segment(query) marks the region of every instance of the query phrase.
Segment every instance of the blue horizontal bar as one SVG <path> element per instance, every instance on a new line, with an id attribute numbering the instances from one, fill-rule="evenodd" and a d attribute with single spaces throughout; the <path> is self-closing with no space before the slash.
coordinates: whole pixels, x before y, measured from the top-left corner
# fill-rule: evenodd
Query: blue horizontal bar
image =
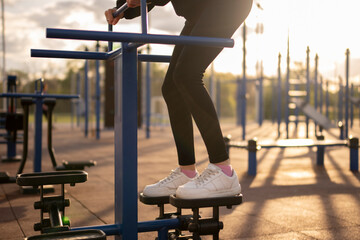
<path id="1" fill-rule="evenodd" d="M 89 40 L 103 41 L 122 42 L 154 43 L 159 44 L 173 44 L 196 45 L 216 47 L 234 47 L 234 40 L 230 39 L 220 38 L 200 37 L 192 36 L 183 36 L 161 35 L 149 34 L 127 33 L 100 31 L 71 30 L 67 29 L 60 29 L 48 28 L 46 31 L 46 36 L 49 38 L 70 39 Z"/>
<path id="2" fill-rule="evenodd" d="M 51 94 L 39 94 L 33 93 L 35 94 L 21 93 L 2 93 L 4 94 L 0 94 L 0 97 L 9 97 L 20 98 L 24 97 L 37 98 L 53 98 L 64 99 L 79 98 L 79 95 L 69 95 Z"/>
<path id="3" fill-rule="evenodd" d="M 171 56 L 165 55 L 152 55 L 144 54 L 140 54 L 138 55 L 138 59 L 139 61 L 148 62 L 170 62 L 171 58 Z"/>
<path id="4" fill-rule="evenodd" d="M 70 51 L 52 50 L 32 49 L 31 50 L 31 57 L 53 58 L 63 58 L 78 59 L 99 60 L 105 60 L 108 58 L 108 54 L 103 52 L 98 52 L 78 51 Z"/>
<path id="5" fill-rule="evenodd" d="M 167 219 L 150 221 L 138 222 L 138 232 L 145 232 L 158 231 L 164 228 L 164 227 L 168 229 L 174 229 L 179 227 L 180 225 L 180 221 L 177 217 L 173 219 Z M 71 228 L 71 230 L 87 230 L 92 229 L 101 230 L 106 233 L 107 236 L 114 235 L 121 235 L 122 233 L 122 225 L 120 224 L 111 224 L 107 225 L 103 225 L 91 226 L 79 227 Z"/>
<path id="6" fill-rule="evenodd" d="M 107 53 L 105 52 L 99 52 L 77 51 L 73 51 L 53 50 L 31 49 L 31 57 L 54 58 L 77 59 L 100 60 L 105 60 L 110 59 L 115 57 L 119 54 L 121 54 L 121 49 Z M 170 62 L 171 56 L 161 55 L 155 55 L 139 54 L 138 58 L 140 60 L 138 61 L 151 62 Z"/>

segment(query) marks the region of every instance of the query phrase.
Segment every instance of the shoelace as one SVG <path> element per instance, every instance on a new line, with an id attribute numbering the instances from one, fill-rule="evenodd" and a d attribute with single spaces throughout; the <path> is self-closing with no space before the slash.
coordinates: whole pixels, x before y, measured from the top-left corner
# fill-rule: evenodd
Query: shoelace
<path id="1" fill-rule="evenodd" d="M 178 174 L 179 176 L 179 172 L 178 172 L 174 170 L 172 170 L 170 174 L 165 178 L 159 181 L 161 182 L 158 183 L 163 184 L 164 184 L 169 181 L 176 177 Z"/>
<path id="2" fill-rule="evenodd" d="M 210 177 L 217 174 L 218 172 L 218 170 L 209 169 L 205 169 L 203 173 L 197 178 L 194 180 L 196 185 L 201 185 L 205 183 Z"/>

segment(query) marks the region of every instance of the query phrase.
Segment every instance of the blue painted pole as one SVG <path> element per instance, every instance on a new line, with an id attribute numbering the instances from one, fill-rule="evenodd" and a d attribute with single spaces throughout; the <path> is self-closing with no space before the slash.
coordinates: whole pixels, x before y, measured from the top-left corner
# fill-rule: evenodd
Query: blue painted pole
<path id="1" fill-rule="evenodd" d="M 259 125 L 261 128 L 263 121 L 263 113 L 264 115 L 263 104 L 264 104 L 263 101 L 263 62 L 261 61 L 260 75 L 259 82 Z"/>
<path id="2" fill-rule="evenodd" d="M 350 103 L 350 126 L 351 130 L 353 128 L 354 112 L 354 107 L 352 103 Z M 350 96 L 354 96 L 354 84 L 351 84 L 350 95 Z"/>
<path id="3" fill-rule="evenodd" d="M 106 41 L 121 42 L 147 43 L 170 44 L 182 44 L 202 46 L 221 47 L 219 48 L 228 47 L 234 47 L 234 40 L 230 39 L 222 38 L 200 37 L 188 36 L 174 36 L 170 35 L 150 34 L 129 33 L 98 31 L 72 30 L 66 29 L 62 29 L 46 28 L 46 34 L 47 38 L 71 39 L 84 40 Z"/>
<path id="4" fill-rule="evenodd" d="M 151 79 L 150 75 L 151 73 L 151 69 L 150 62 L 147 62 L 146 65 L 146 80 L 145 78 L 146 84 L 145 88 L 146 90 L 146 97 L 145 95 L 146 101 L 146 110 L 145 108 L 146 114 L 146 138 L 149 139 L 150 137 L 150 133 L 151 115 Z M 150 47 L 148 44 L 148 54 L 150 51 Z"/>
<path id="5" fill-rule="evenodd" d="M 239 76 L 236 80 L 236 113 L 236 122 L 237 126 L 240 126 L 241 124 L 241 113 L 243 98 L 242 94 L 242 89 L 241 84 L 242 82 Z"/>
<path id="6" fill-rule="evenodd" d="M 307 47 L 306 54 L 306 91 L 307 93 L 306 98 L 306 102 L 309 103 L 310 101 L 310 65 L 309 67 L 310 61 L 309 57 L 310 51 L 309 47 Z M 309 138 L 309 117 L 306 116 L 306 138 Z"/>
<path id="7" fill-rule="evenodd" d="M 279 52 L 278 59 L 278 78 L 277 95 L 277 99 L 278 103 L 277 108 L 277 130 L 278 134 L 277 135 L 279 139 L 281 132 L 280 134 L 281 120 L 281 65 L 281 55 Z"/>
<path id="8" fill-rule="evenodd" d="M 274 78 L 272 79 L 271 80 L 272 96 L 271 100 L 272 102 L 272 109 L 271 113 L 272 123 L 273 124 L 275 123 L 275 119 L 276 105 L 276 85 L 275 83 L 276 79 Z"/>
<path id="9" fill-rule="evenodd" d="M 350 137 L 349 139 L 350 157 L 350 170 L 354 172 L 358 172 L 359 170 L 359 155 L 358 151 L 359 147 L 359 139 L 357 138 Z"/>
<path id="10" fill-rule="evenodd" d="M 77 127 L 81 126 L 80 125 L 80 116 L 81 114 L 80 105 L 81 107 L 80 102 L 82 100 L 78 99 L 76 101 L 76 111 Z M 81 76 L 80 72 L 77 73 L 76 84 L 76 94 L 80 96 L 80 86 Z"/>
<path id="11" fill-rule="evenodd" d="M 243 28 L 243 58 L 242 71 L 243 71 L 241 91 L 242 93 L 241 115 L 242 131 L 242 139 L 245 140 L 246 132 L 246 104 L 247 106 L 246 91 L 247 93 L 246 86 L 247 82 L 246 77 L 246 41 L 247 27 L 245 22 L 244 21 Z"/>
<path id="12" fill-rule="evenodd" d="M 290 86 L 290 61 L 289 42 L 289 38 L 288 36 L 287 53 L 287 63 L 286 76 L 286 80 L 285 85 L 286 83 L 285 90 L 285 98 L 286 96 L 285 103 L 285 112 L 284 114 L 286 126 L 286 137 L 288 140 L 289 136 L 289 108 L 290 98 L 289 94 Z"/>
<path id="13" fill-rule="evenodd" d="M 84 122 L 84 131 L 85 137 L 88 137 L 88 132 L 89 114 L 89 91 L 88 74 L 88 60 L 85 60 L 84 73 L 84 101 L 85 105 Z"/>
<path id="14" fill-rule="evenodd" d="M 319 99 L 320 97 L 319 102 L 319 109 L 321 114 L 323 114 L 323 91 L 324 93 L 323 88 L 323 78 L 324 77 L 320 76 L 320 89 L 319 93 L 320 95 Z"/>
<path id="15" fill-rule="evenodd" d="M 257 141 L 256 139 L 252 139 L 248 141 L 248 175 L 252 176 L 256 176 L 257 170 L 257 164 L 256 153 L 258 149 L 257 148 Z"/>
<path id="16" fill-rule="evenodd" d="M 316 111 L 318 108 L 318 56 L 316 53 L 315 58 L 315 64 L 314 81 L 314 107 Z M 317 136 L 317 125 L 318 124 L 314 123 L 315 127 L 315 136 Z"/>
<path id="17" fill-rule="evenodd" d="M 138 239 L 137 228 L 137 224 L 138 208 L 137 203 L 138 199 L 137 182 L 138 182 L 137 175 L 137 48 L 128 48 L 128 43 L 122 43 L 122 54 L 117 57 L 115 61 L 115 140 L 115 224 L 120 224 L 123 226 L 122 239 Z M 120 240 L 120 237 L 115 238 Z"/>
<path id="18" fill-rule="evenodd" d="M 241 94 L 242 98 L 241 107 L 241 116 L 242 134 L 242 140 L 245 140 L 246 134 L 246 108 L 247 104 L 246 93 L 247 81 L 246 77 L 243 77 L 241 81 Z"/>
<path id="19" fill-rule="evenodd" d="M 41 98 L 35 98 L 35 120 L 34 147 L 34 158 L 33 171 L 36 172 L 41 172 L 41 168 L 42 148 L 42 111 L 43 99 Z M 35 94 L 42 95 L 43 87 L 43 79 L 38 79 L 40 80 L 35 81 Z"/>
<path id="20" fill-rule="evenodd" d="M 345 138 L 348 138 L 349 134 L 349 61 L 350 53 L 349 49 L 346 49 L 346 71 L 345 69 L 346 77 L 345 75 L 346 80 L 345 97 Z"/>
<path id="21" fill-rule="evenodd" d="M 100 74 L 99 70 L 100 66 L 99 60 L 96 60 L 96 91 L 95 95 L 96 103 L 96 139 L 100 139 L 100 116 L 101 112 L 100 110 L 101 104 L 100 100 L 101 100 L 100 78 Z M 96 50 L 98 53 L 100 47 L 99 42 L 97 42 L 96 46 Z"/>
<path id="22" fill-rule="evenodd" d="M 148 21 L 147 6 L 146 0 L 141 0 L 140 13 L 141 11 L 141 24 L 142 34 L 147 34 L 148 25 Z"/>
<path id="23" fill-rule="evenodd" d="M 326 81 L 326 94 L 325 99 L 326 97 L 325 101 L 326 107 L 326 117 L 329 118 L 329 108 L 330 102 L 329 98 L 330 100 L 329 95 L 329 81 Z"/>
<path id="24" fill-rule="evenodd" d="M 339 77 L 339 92 L 338 109 L 338 121 L 343 121 L 343 86 L 342 79 L 343 78 Z"/>

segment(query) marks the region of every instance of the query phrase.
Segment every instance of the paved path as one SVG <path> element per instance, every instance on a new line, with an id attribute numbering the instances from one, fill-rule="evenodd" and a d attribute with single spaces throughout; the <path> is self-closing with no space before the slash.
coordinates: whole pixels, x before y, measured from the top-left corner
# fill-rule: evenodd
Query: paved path
<path id="1" fill-rule="evenodd" d="M 324 168 L 315 165 L 316 149 L 263 149 L 258 154 L 258 173 L 256 177 L 250 177 L 246 174 L 247 168 L 247 150 L 231 149 L 232 166 L 236 169 L 243 191 L 244 203 L 232 209 L 221 209 L 221 218 L 225 226 L 220 235 L 222 239 L 257 239 L 360 239 L 360 174 L 349 172 L 349 149 L 340 147 L 326 149 Z M 86 170 L 89 174 L 89 180 L 74 187 L 67 187 L 67 196 L 71 201 L 71 206 L 66 210 L 73 226 L 112 224 L 114 219 L 113 204 L 113 181 L 114 177 L 113 160 L 114 153 L 113 144 L 113 132 L 109 130 L 101 131 L 101 140 L 95 140 L 93 136 L 85 139 L 80 129 L 58 124 L 54 132 L 54 145 L 59 163 L 62 159 L 71 160 L 85 160 L 92 159 L 97 161 L 97 166 Z M 176 152 L 169 127 L 157 127 L 153 129 L 151 139 L 146 139 L 144 131 L 139 129 L 138 188 L 140 193 L 144 186 L 166 176 L 170 169 L 176 168 Z M 39 220 L 39 210 L 33 210 L 33 202 L 38 200 L 38 195 L 21 195 L 17 184 L 0 184 L 0 240 L 22 239 L 26 236 L 34 235 L 33 224 Z M 249 124 L 247 138 L 272 139 L 276 138 L 276 126 L 266 122 L 261 128 L 254 124 Z M 201 172 L 207 165 L 207 154 L 199 134 L 195 132 L 198 168 Z M 139 221 L 152 220 L 159 214 L 156 208 L 139 203 Z M 242 132 L 240 128 L 227 123 L 223 128 L 224 135 L 232 134 L 233 138 L 239 140 Z M 45 137 L 43 145 L 43 171 L 51 170 L 50 160 L 47 151 Z M 14 176 L 19 163 L 0 163 L 0 171 L 6 170 Z M 33 152 L 32 140 L 34 131 L 30 131 L 29 159 L 24 172 L 31 172 Z M 155 239 L 156 233 L 140 233 L 138 239 Z M 304 137 L 302 131 L 304 127 L 300 127 L 298 132 L 292 132 L 292 136 Z M 325 136 L 328 140 L 339 134 L 335 131 Z M 4 155 L 6 148 L 0 144 L 0 155 Z M 357 127 L 352 133 L 355 136 L 360 136 L 360 131 Z M 209 209 L 201 211 L 202 216 L 209 216 Z M 18 146 L 19 154 L 22 146 Z"/>

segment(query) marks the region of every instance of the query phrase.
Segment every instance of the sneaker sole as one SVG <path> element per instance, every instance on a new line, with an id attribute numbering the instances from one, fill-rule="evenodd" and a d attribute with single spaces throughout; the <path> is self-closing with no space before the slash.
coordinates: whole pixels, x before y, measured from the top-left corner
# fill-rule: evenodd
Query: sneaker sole
<path id="1" fill-rule="evenodd" d="M 189 199 L 196 199 L 207 198 L 226 197 L 237 195 L 241 193 L 241 186 L 237 187 L 236 188 L 219 191 L 213 192 L 209 192 L 206 194 L 195 196 L 197 195 L 191 194 L 186 194 L 178 192 L 177 191 L 176 195 L 178 198 Z"/>

